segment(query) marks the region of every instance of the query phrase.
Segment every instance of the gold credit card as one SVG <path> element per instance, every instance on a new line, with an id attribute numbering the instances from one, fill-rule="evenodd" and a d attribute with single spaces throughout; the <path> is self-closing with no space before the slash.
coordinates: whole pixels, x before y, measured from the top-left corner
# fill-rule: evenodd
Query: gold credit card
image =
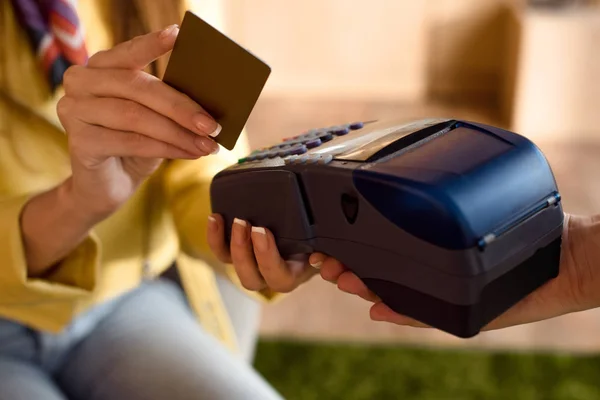
<path id="1" fill-rule="evenodd" d="M 188 96 L 201 106 L 223 127 L 215 141 L 229 150 L 233 149 L 262 91 L 271 72 L 271 68 L 261 60 L 191 12 L 187 11 L 184 18 L 163 78 L 164 82 Z"/>

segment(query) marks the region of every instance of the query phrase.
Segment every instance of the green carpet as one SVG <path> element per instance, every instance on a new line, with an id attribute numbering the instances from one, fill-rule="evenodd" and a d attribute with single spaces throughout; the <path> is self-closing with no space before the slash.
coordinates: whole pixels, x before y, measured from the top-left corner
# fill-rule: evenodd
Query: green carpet
<path id="1" fill-rule="evenodd" d="M 440 350 L 400 347 L 322 344 L 290 342 L 261 341 L 257 350 L 256 367 L 288 400 L 326 399 L 365 400 L 381 399 L 456 400 L 600 400 L 600 356 L 587 357 L 560 355 L 451 350 Z"/>

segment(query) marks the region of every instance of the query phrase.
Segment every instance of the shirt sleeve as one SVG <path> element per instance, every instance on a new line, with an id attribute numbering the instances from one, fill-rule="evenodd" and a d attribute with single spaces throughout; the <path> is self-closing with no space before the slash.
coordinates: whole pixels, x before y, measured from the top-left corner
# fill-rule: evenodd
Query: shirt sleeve
<path id="1" fill-rule="evenodd" d="M 27 266 L 20 225 L 20 219 L 23 208 L 32 195 L 21 196 L 0 198 L 0 277 L 0 310 L 3 315 L 12 316 L 17 319 L 46 320 L 48 324 L 58 328 L 71 319 L 77 300 L 90 295 L 96 285 L 99 262 L 99 241 L 92 233 L 45 276 L 41 278 L 29 278 L 27 271 Z"/>

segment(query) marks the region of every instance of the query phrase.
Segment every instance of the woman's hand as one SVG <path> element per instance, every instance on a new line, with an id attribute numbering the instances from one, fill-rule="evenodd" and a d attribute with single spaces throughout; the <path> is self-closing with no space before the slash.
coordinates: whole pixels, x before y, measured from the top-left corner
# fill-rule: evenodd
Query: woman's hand
<path id="1" fill-rule="evenodd" d="M 569 313 L 586 310 L 600 306 L 600 218 L 578 217 L 565 215 L 563 243 L 559 276 L 538 289 L 485 327 L 484 330 L 491 330 L 548 319 Z M 360 279 L 336 260 L 320 255 L 313 255 L 310 260 L 314 263 L 322 259 L 321 272 L 322 278 L 336 284 L 340 290 L 360 297 L 373 303 L 369 313 L 372 320 L 416 327 L 428 327 L 423 324 L 408 317 L 398 314 L 382 303 L 380 299 L 364 285 Z"/>
<path id="2" fill-rule="evenodd" d="M 243 286 L 247 289 L 253 291 L 259 291 L 267 289 L 277 292 L 285 293 L 290 292 L 319 272 L 308 264 L 308 256 L 299 255 L 290 260 L 283 260 L 280 255 L 275 243 L 273 235 L 269 230 L 261 227 L 253 227 L 247 222 L 237 218 L 233 224 L 230 244 L 226 243 L 223 217 L 216 214 L 209 217 L 208 232 L 208 242 L 212 251 L 219 260 L 224 263 L 233 263 L 237 274 Z"/>
<path id="3" fill-rule="evenodd" d="M 86 66 L 74 66 L 67 70 L 64 79 L 65 96 L 59 101 L 57 108 L 59 118 L 67 133 L 72 167 L 72 176 L 67 182 L 69 191 L 79 212 L 101 220 L 115 211 L 132 195 L 141 182 L 156 170 L 163 159 L 195 159 L 218 151 L 219 147 L 210 137 L 219 133 L 220 127 L 202 108 L 188 97 L 165 84 L 159 79 L 142 71 L 146 66 L 172 49 L 178 32 L 178 26 L 172 26 L 162 31 L 144 35 L 92 56 Z"/>

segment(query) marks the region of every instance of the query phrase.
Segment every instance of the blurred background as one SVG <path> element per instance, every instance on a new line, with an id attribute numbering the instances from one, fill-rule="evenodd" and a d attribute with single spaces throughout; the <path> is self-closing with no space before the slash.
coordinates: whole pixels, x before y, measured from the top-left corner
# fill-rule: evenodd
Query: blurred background
<path id="1" fill-rule="evenodd" d="M 268 63 L 274 70 L 246 128 L 252 148 L 266 146 L 307 129 L 352 121 L 396 117 L 411 119 L 440 116 L 468 119 L 503 127 L 527 136 L 540 146 L 552 165 L 568 212 L 585 214 L 600 213 L 600 43 L 600 1 L 518 0 L 310 0 L 296 1 L 266 0 L 197 0 L 196 13 Z M 396 398 L 445 399 L 600 399 L 600 310 L 584 312 L 533 324 L 483 334 L 466 341 L 435 331 L 394 326 L 369 321 L 367 303 L 343 294 L 331 285 L 315 279 L 281 301 L 265 307 L 261 330 L 262 340 L 257 353 L 257 367 L 290 399 L 392 399 Z"/>

